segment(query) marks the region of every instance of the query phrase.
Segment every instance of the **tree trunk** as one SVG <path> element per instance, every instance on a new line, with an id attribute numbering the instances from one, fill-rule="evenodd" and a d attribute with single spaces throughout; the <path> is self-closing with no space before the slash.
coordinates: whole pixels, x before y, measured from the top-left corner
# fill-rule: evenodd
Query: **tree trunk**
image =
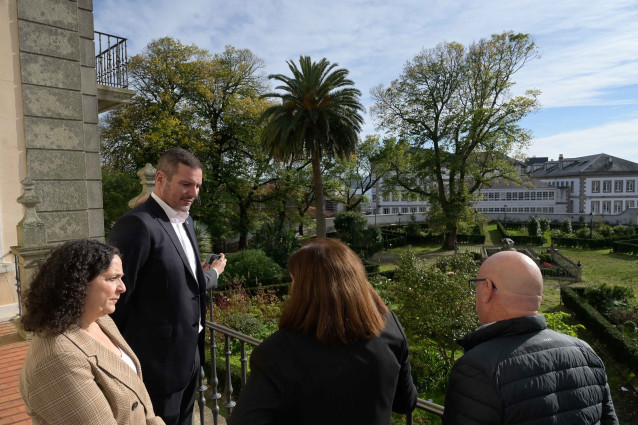
<path id="1" fill-rule="evenodd" d="M 240 211 L 239 212 L 239 221 L 238 225 L 239 233 L 239 247 L 238 245 L 239 250 L 244 250 L 247 246 L 248 222 L 249 224 L 248 216 L 248 212 L 246 207 L 240 203 L 239 206 Z"/>
<path id="2" fill-rule="evenodd" d="M 312 157 L 313 181 L 315 194 L 316 222 L 316 238 L 326 238 L 325 207 L 323 185 L 321 170 L 321 157 L 320 153 L 315 152 Z"/>
<path id="3" fill-rule="evenodd" d="M 456 225 L 450 225 L 446 226 L 446 233 L 444 242 L 443 247 L 443 249 L 450 250 L 454 249 L 455 248 L 456 238 L 457 229 Z"/>
<path id="4" fill-rule="evenodd" d="M 304 234 L 304 230 L 303 219 L 305 214 L 301 212 L 299 212 L 300 219 L 301 219 L 298 226 L 298 230 L 299 236 L 303 236 Z"/>

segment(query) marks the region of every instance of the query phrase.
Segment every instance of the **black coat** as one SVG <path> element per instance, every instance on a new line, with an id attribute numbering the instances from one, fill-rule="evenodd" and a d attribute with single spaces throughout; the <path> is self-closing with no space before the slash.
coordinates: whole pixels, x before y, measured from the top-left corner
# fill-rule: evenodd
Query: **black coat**
<path id="1" fill-rule="evenodd" d="M 279 330 L 254 349 L 250 359 L 251 375 L 229 420 L 230 425 L 265 425 L 269 424 L 286 425 L 342 424 L 389 425 L 391 421 L 391 411 L 406 413 L 415 409 L 417 394 L 411 378 L 407 342 L 403 331 L 396 317 L 392 313 L 388 318 L 384 332 L 378 337 L 348 345 L 323 345 L 312 336 L 298 336 L 287 330 Z"/>
<path id="2" fill-rule="evenodd" d="M 603 362 L 585 341 L 547 329 L 544 316 L 540 315 L 500 321 L 480 328 L 458 341 L 467 352 L 455 363 L 449 379 L 445 402 L 444 425 L 461 424 L 465 425 L 482 424 L 568 425 L 618 424 L 611 398 Z"/>
<path id="3" fill-rule="evenodd" d="M 203 332 L 199 333 L 199 324 L 205 322 L 205 277 L 201 264 L 197 261 L 196 277 L 192 272 L 185 253 L 165 212 L 151 196 L 147 201 L 124 215 L 115 225 L 109 235 L 109 241 L 121 250 L 126 291 L 120 297 L 112 317 L 124 337 L 140 360 L 147 389 L 151 394 L 170 394 L 184 389 L 193 373 L 195 353 L 199 347 L 201 360 L 204 347 Z M 188 217 L 184 225 L 195 251 L 196 258 L 201 258 L 194 234 L 192 218 Z"/>

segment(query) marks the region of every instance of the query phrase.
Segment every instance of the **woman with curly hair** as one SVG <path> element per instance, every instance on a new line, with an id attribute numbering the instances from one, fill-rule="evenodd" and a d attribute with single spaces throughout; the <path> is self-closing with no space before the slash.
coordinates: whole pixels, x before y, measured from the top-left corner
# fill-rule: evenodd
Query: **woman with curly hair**
<path id="1" fill-rule="evenodd" d="M 83 239 L 66 243 L 54 249 L 40 268 L 26 295 L 25 306 L 26 312 L 22 319 L 23 327 L 34 335 L 20 378 L 20 390 L 28 413 L 36 424 L 63 424 L 67 425 L 104 424 L 164 424 L 162 419 L 155 416 L 149 396 L 143 382 L 139 361 L 108 315 L 114 312 L 118 298 L 126 289 L 122 281 L 122 264 L 117 248 L 94 240 Z"/>
<path id="2" fill-rule="evenodd" d="M 231 425 L 278 425 L 345 424 L 390 425 L 392 412 L 409 413 L 416 407 L 417 392 L 411 377 L 407 340 L 396 316 L 391 313 L 366 278 L 364 266 L 356 253 L 336 239 L 313 239 L 289 257 L 288 268 L 293 279 L 289 297 L 279 321 L 280 329 L 253 350 L 250 361 L 251 375 L 229 420 Z"/>

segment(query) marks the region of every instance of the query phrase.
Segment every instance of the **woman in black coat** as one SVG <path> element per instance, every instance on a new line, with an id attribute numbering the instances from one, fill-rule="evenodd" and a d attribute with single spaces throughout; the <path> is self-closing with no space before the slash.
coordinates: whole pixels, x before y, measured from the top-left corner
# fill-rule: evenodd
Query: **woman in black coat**
<path id="1" fill-rule="evenodd" d="M 395 315 L 391 313 L 367 280 L 362 262 L 350 248 L 335 239 L 315 239 L 306 244 L 289 258 L 288 267 L 293 279 L 289 298 L 280 317 L 279 330 L 254 349 L 250 359 L 251 375 L 237 405 L 229 419 L 230 425 L 307 424 L 343 424 L 390 425 L 392 412 L 409 413 L 415 408 L 417 395 L 410 372 L 407 339 Z"/>

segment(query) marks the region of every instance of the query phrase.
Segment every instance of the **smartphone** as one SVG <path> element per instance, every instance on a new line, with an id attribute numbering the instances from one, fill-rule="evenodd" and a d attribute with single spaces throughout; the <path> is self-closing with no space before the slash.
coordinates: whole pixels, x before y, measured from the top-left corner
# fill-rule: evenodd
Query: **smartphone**
<path id="1" fill-rule="evenodd" d="M 220 255 L 212 253 L 210 253 L 206 255 L 205 263 L 212 264 L 213 261 L 220 258 Z"/>

